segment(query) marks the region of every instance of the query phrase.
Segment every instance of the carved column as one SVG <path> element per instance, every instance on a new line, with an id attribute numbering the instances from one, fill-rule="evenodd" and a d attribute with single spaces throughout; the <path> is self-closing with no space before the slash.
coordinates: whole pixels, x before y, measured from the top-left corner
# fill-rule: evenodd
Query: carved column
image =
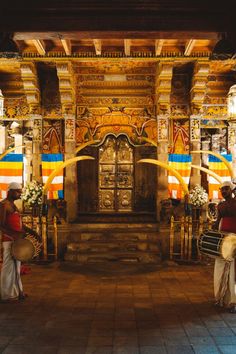
<path id="1" fill-rule="evenodd" d="M 190 146 L 191 146 L 190 150 L 192 151 L 201 149 L 201 134 L 200 130 L 201 116 L 191 115 L 190 118 Z M 201 184 L 201 176 L 200 171 L 196 169 L 192 169 L 192 175 L 190 181 L 190 189 L 197 184 Z M 199 166 L 201 165 L 201 154 L 192 154 L 192 164 Z"/>
<path id="2" fill-rule="evenodd" d="M 27 159 L 27 168 L 29 175 L 27 175 L 27 180 L 29 180 L 31 171 L 32 173 L 32 179 L 40 182 L 42 181 L 41 170 L 41 164 L 42 142 L 42 119 L 40 101 L 40 92 L 38 80 L 37 71 L 35 63 L 29 61 L 25 61 L 20 64 L 21 77 L 23 82 L 24 89 L 28 105 L 29 105 L 29 113 L 31 122 L 28 128 L 33 128 L 33 139 L 32 146 L 30 142 L 27 143 L 26 151 Z M 32 153 L 32 172 L 30 166 L 30 153 Z"/>
<path id="3" fill-rule="evenodd" d="M 157 71 L 155 91 L 156 95 L 157 120 L 158 132 L 158 136 L 157 159 L 166 163 L 168 162 L 168 139 L 169 135 L 170 113 L 170 105 L 171 83 L 173 72 L 173 63 L 160 63 Z M 158 184 L 157 189 L 157 215 L 158 221 L 160 216 L 160 204 L 161 200 L 168 198 L 168 175 L 167 171 L 163 168 L 158 168 L 157 177 Z"/>
<path id="4" fill-rule="evenodd" d="M 31 115 L 31 119 L 33 119 L 33 152 L 32 157 L 33 155 L 32 162 L 32 179 L 41 182 L 42 178 L 41 173 L 41 163 L 42 143 L 42 116 L 40 115 Z"/>
<path id="5" fill-rule="evenodd" d="M 66 169 L 66 175 L 64 183 L 64 187 L 65 199 L 67 203 L 67 221 L 69 222 L 75 220 L 77 216 L 77 203 L 78 199 L 77 176 L 77 163 L 73 163 L 75 164 L 69 165 Z M 65 160 L 75 157 L 76 142 L 75 141 L 75 115 L 71 114 L 64 115 L 65 123 Z"/>
<path id="6" fill-rule="evenodd" d="M 62 112 L 64 117 L 65 129 L 64 142 L 65 148 L 64 159 L 65 161 L 75 157 L 76 142 L 75 139 L 75 106 L 76 108 L 75 99 L 75 90 L 73 78 L 74 76 L 72 63 L 66 61 L 57 63 L 57 75 L 59 79 L 59 88 L 61 100 L 62 108 Z M 64 190 L 65 198 L 67 205 L 67 221 L 70 222 L 76 219 L 77 215 L 77 202 L 78 198 L 77 183 L 77 163 L 75 163 L 66 167 L 66 172 L 64 182 Z"/>
<path id="7" fill-rule="evenodd" d="M 191 106 L 192 114 L 190 117 L 190 154 L 192 150 L 201 150 L 201 132 L 200 130 L 202 106 L 204 102 L 206 94 L 207 82 L 207 77 L 209 73 L 209 63 L 205 62 L 197 62 L 194 68 L 194 72 L 192 82 L 192 87 L 190 92 L 191 94 Z M 196 169 L 192 169 L 192 173 L 190 181 L 190 188 L 197 184 L 201 184 L 201 178 L 200 171 Z M 192 163 L 196 165 L 201 165 L 201 154 L 192 154 Z"/>
<path id="8" fill-rule="evenodd" d="M 229 150 L 232 154 L 232 165 L 234 173 L 234 176 L 236 176 L 236 121 L 230 120 L 228 122 L 228 148 Z"/>

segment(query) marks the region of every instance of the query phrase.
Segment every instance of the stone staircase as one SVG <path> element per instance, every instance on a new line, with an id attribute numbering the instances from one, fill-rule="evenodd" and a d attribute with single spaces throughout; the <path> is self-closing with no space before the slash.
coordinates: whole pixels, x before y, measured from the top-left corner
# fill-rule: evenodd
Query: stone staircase
<path id="1" fill-rule="evenodd" d="M 158 236 L 158 223 L 149 223 L 83 223 L 70 225 L 71 227 L 70 234 L 67 240 L 67 248 L 64 257 L 65 261 L 70 261 L 82 263 L 90 263 L 110 261 L 125 262 L 129 263 L 133 262 L 148 263 L 153 263 L 157 264 L 161 262 L 161 252 L 160 239 Z"/>

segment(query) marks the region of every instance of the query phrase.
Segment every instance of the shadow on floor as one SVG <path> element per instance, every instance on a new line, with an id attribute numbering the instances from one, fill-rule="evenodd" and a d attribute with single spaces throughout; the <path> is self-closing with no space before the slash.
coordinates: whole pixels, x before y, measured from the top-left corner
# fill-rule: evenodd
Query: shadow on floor
<path id="1" fill-rule="evenodd" d="M 110 262 L 94 263 L 80 264 L 69 262 L 61 262 L 58 269 L 65 272 L 74 272 L 89 275 L 99 274 L 104 275 L 124 275 L 143 274 L 157 271 L 166 267 L 165 265 L 143 264 L 127 264 Z"/>

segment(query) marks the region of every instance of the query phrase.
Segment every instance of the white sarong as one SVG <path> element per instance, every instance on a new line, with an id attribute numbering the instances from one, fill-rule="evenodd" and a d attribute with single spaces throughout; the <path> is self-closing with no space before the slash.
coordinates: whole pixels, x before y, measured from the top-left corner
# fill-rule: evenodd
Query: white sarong
<path id="1" fill-rule="evenodd" d="M 15 298 L 19 297 L 19 294 L 24 291 L 23 290 L 22 284 L 20 276 L 20 272 L 21 262 L 16 260 L 12 257 L 11 252 L 12 241 L 5 241 L 2 243 L 3 247 L 3 260 L 1 272 L 1 277 L 0 290 L 1 298 L 2 300 L 6 300 Z"/>
<path id="2" fill-rule="evenodd" d="M 214 292 L 216 301 L 220 305 L 225 307 L 229 307 L 236 304 L 235 278 L 235 260 L 229 262 L 219 257 L 215 258 L 214 277 Z"/>

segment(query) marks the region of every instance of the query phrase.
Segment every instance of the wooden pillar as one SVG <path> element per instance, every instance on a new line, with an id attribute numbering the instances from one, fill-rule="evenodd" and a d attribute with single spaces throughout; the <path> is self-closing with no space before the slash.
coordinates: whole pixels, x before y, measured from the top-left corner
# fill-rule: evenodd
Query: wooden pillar
<path id="1" fill-rule="evenodd" d="M 194 67 L 194 71 L 192 81 L 192 86 L 190 91 L 191 103 L 191 108 L 192 114 L 190 117 L 190 153 L 194 150 L 201 150 L 201 132 L 200 128 L 202 113 L 202 106 L 206 97 L 208 76 L 210 70 L 210 66 L 208 61 L 196 62 Z M 196 169 L 192 169 L 190 183 L 190 189 L 197 184 L 201 185 L 201 176 L 200 171 Z M 192 154 L 192 164 L 200 166 L 201 164 L 201 154 Z"/>
<path id="2" fill-rule="evenodd" d="M 171 84 L 173 73 L 173 62 L 163 62 L 158 64 L 156 77 L 155 88 L 155 100 L 157 115 L 157 127 L 158 131 L 157 146 L 157 159 L 165 163 L 168 161 L 169 135 L 170 109 Z M 160 220 L 161 201 L 168 198 L 168 176 L 167 172 L 164 168 L 158 167 L 157 172 L 157 220 Z"/>
<path id="3" fill-rule="evenodd" d="M 194 151 L 202 149 L 201 148 L 201 137 L 200 128 L 201 116 L 191 115 L 190 118 L 190 152 L 196 150 Z M 196 185 L 197 184 L 201 185 L 201 174 L 199 170 L 194 168 L 191 171 L 190 185 L 190 189 Z M 201 166 L 201 153 L 197 154 L 193 153 L 192 156 L 192 164 L 194 165 Z"/>
<path id="4" fill-rule="evenodd" d="M 169 162 L 168 161 L 168 127 L 169 115 L 159 115 L 157 118 L 158 135 L 157 158 L 159 160 L 165 163 Z M 157 219 L 159 220 L 160 216 L 161 200 L 169 198 L 168 197 L 168 174 L 166 169 L 159 167 L 157 169 Z"/>
<path id="5" fill-rule="evenodd" d="M 42 178 L 41 169 L 41 164 L 42 144 L 42 116 L 40 115 L 33 115 L 30 117 L 34 120 L 33 131 L 33 142 L 32 171 L 32 179 L 41 182 Z"/>
<path id="6" fill-rule="evenodd" d="M 77 184 L 77 164 L 76 163 L 66 167 L 64 184 L 64 188 L 65 198 L 67 205 L 67 222 L 71 222 L 75 220 L 77 216 L 78 191 Z M 64 157 L 65 161 L 71 158 L 75 157 L 76 142 L 75 141 L 75 114 L 64 114 L 65 126 L 65 155 Z"/>
<path id="7" fill-rule="evenodd" d="M 230 152 L 232 155 L 232 164 L 234 175 L 235 177 L 236 175 L 236 121 L 234 120 L 229 120 L 228 123 L 228 148 Z"/>

